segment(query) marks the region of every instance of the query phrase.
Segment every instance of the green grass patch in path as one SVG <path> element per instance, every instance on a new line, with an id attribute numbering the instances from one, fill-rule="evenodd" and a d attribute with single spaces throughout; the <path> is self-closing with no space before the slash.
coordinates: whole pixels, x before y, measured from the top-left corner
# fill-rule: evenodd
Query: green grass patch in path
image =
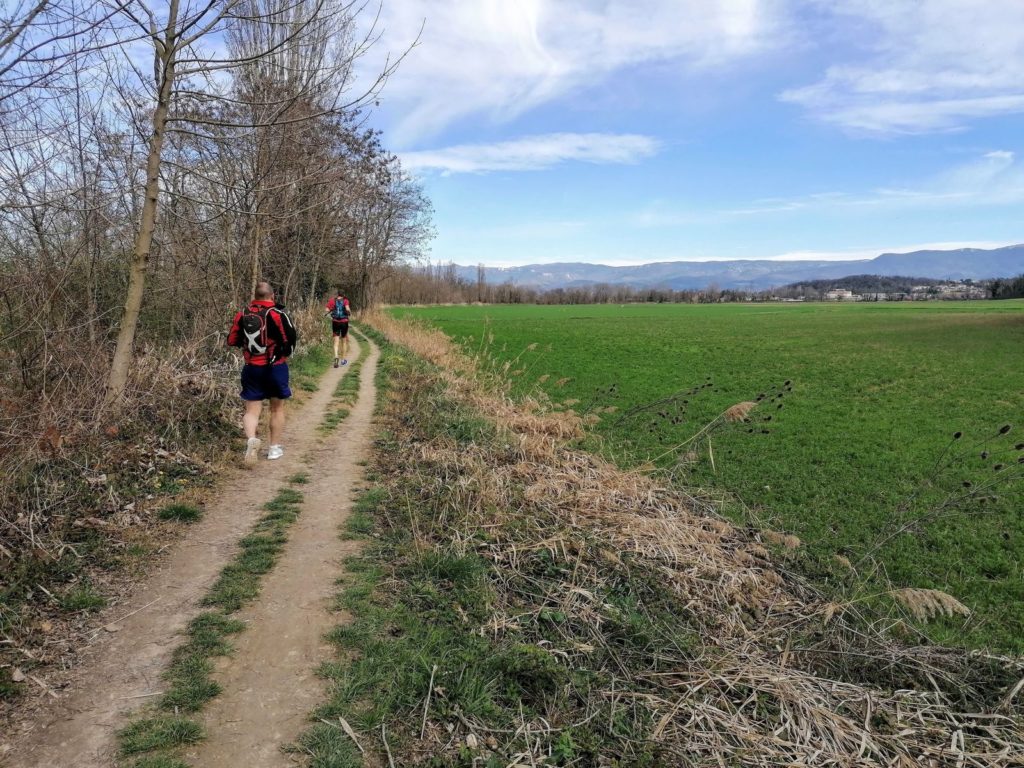
<path id="1" fill-rule="evenodd" d="M 189 768 L 188 764 L 176 758 L 164 755 L 143 756 L 136 760 L 131 764 L 131 768 Z"/>
<path id="2" fill-rule="evenodd" d="M 393 310 L 396 314 L 432 321 L 509 382 L 517 395 L 542 393 L 554 407 L 573 408 L 595 422 L 589 446 L 627 467 L 653 460 L 679 484 L 732 500 L 724 510 L 735 519 L 796 534 L 805 544 L 791 557 L 818 582 L 847 592 L 853 581 L 877 593 L 888 579 L 896 586 L 944 589 L 969 606 L 972 617 L 936 620 L 925 629 L 937 641 L 1024 653 L 1024 486 L 1018 446 L 1024 441 L 1024 301 L 889 304 L 540 306 L 444 307 Z M 728 407 L 763 396 L 748 422 L 722 424 L 706 439 L 685 443 Z M 855 563 L 867 554 L 855 575 L 834 564 L 836 554 Z"/>
<path id="3" fill-rule="evenodd" d="M 132 723 L 120 732 L 121 750 L 122 755 L 131 755 L 161 749 L 167 749 L 194 743 L 203 737 L 202 727 L 193 721 L 181 717 L 164 716 L 138 720 Z"/>
<path id="4" fill-rule="evenodd" d="M 229 655 L 234 650 L 229 638 L 245 629 L 244 624 L 230 615 L 258 596 L 263 575 L 273 568 L 287 540 L 287 529 L 297 519 L 303 495 L 293 488 L 283 487 L 274 498 L 263 506 L 264 512 L 249 534 L 240 540 L 238 553 L 226 567 L 201 603 L 211 609 L 196 616 L 188 625 L 184 643 L 174 651 L 170 665 L 163 675 L 167 688 L 157 704 L 141 713 L 119 734 L 121 755 L 149 754 L 131 764 L 134 768 L 178 768 L 186 765 L 176 752 L 177 748 L 204 738 L 200 724 L 183 716 L 200 711 L 206 703 L 220 693 L 221 687 L 212 677 L 214 657 Z M 289 482 L 299 484 L 309 479 L 304 475 L 295 475 Z"/>
<path id="5" fill-rule="evenodd" d="M 321 434 L 326 434 L 334 430 L 350 413 L 358 398 L 364 355 L 351 364 L 350 368 L 340 379 L 332 396 L 332 400 L 318 429 Z"/>

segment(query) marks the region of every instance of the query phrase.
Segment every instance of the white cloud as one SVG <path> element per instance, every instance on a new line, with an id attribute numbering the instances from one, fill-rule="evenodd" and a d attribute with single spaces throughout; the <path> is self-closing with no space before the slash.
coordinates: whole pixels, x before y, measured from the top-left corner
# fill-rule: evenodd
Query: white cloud
<path id="1" fill-rule="evenodd" d="M 690 70 L 724 66 L 778 43 L 778 0 L 572 0 L 387 0 L 380 25 L 385 33 L 364 65 L 371 72 L 384 51 L 400 51 L 415 39 L 422 23 L 426 22 L 420 42 L 385 87 L 384 100 L 401 118 L 391 131 L 392 142 L 407 147 L 468 116 L 485 115 L 495 121 L 504 121 L 580 87 L 597 85 L 611 73 L 642 63 L 673 61 Z"/>
<path id="2" fill-rule="evenodd" d="M 755 200 L 741 206 L 708 210 L 696 207 L 688 209 L 659 200 L 632 214 L 628 220 L 631 225 L 643 228 L 675 227 L 709 221 L 726 221 L 754 216 L 772 216 L 837 211 L 845 209 L 882 209 L 889 211 L 896 209 L 934 209 L 1016 205 L 1024 203 L 1024 169 L 1016 161 L 1015 152 L 1005 150 L 993 150 L 965 162 L 946 169 L 927 178 L 914 180 L 902 185 L 885 186 L 861 193 L 835 191 L 788 198 L 775 198 Z"/>
<path id="3" fill-rule="evenodd" d="M 1019 0 L 930 0 L 921 3 L 902 0 L 846 0 L 842 3 L 811 0 L 833 15 L 833 22 L 847 30 L 846 37 L 864 45 L 863 61 L 831 65 L 817 83 L 784 91 L 780 99 L 803 106 L 815 117 L 854 131 L 882 134 L 910 134 L 961 129 L 974 119 L 1024 112 L 1024 3 Z"/>
<path id="4" fill-rule="evenodd" d="M 1011 241 L 947 241 L 910 244 L 895 246 L 887 246 L 863 247 L 843 250 L 815 251 L 792 251 L 765 258 L 775 261 L 794 261 L 817 260 L 827 261 L 866 260 L 872 259 L 884 253 L 906 253 L 923 250 L 953 250 L 970 248 L 985 249 L 992 249 L 1019 244 Z"/>
<path id="5" fill-rule="evenodd" d="M 649 137 L 631 134 L 567 133 L 555 133 L 490 144 L 467 144 L 432 150 L 400 153 L 402 165 L 412 171 L 436 170 L 445 173 L 477 173 L 493 171 L 541 170 L 564 162 L 573 161 L 597 164 L 615 164 L 632 163 L 655 154 L 659 146 L 657 141 Z"/>
<path id="6" fill-rule="evenodd" d="M 948 169 L 926 180 L 903 187 L 878 189 L 873 195 L 852 201 L 862 205 L 900 203 L 913 206 L 935 206 L 954 205 L 958 207 L 1014 204 L 1024 202 L 1024 170 L 1016 162 L 1015 155 L 1012 151 L 998 150 L 988 152 L 979 157 Z"/>

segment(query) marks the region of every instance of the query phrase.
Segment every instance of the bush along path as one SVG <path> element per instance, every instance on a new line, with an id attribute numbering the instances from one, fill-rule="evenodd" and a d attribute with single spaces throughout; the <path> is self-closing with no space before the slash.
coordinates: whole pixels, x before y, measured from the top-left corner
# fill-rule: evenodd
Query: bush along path
<path id="1" fill-rule="evenodd" d="M 156 747 L 172 739 L 184 744 L 215 730 L 194 715 L 187 723 L 173 719 L 200 708 L 234 683 L 235 664 L 252 664 L 256 670 L 277 666 L 295 671 L 315 650 L 316 642 L 299 647 L 299 636 L 308 629 L 318 641 L 322 628 L 311 614 L 323 611 L 315 597 L 314 572 L 325 577 L 324 593 L 330 590 L 330 569 L 340 553 L 333 535 L 323 536 L 331 550 L 311 541 L 309 531 L 320 525 L 333 532 L 344 516 L 350 487 L 357 479 L 354 470 L 362 447 L 347 427 L 373 412 L 373 375 L 364 378 L 349 421 L 326 437 L 316 428 L 337 405 L 334 393 L 343 379 L 357 375 L 348 367 L 328 370 L 306 404 L 291 411 L 285 434 L 286 458 L 275 462 L 260 461 L 254 470 L 231 471 L 201 517 L 126 604 L 105 615 L 62 697 L 51 702 L 18 734 L 4 734 L 12 748 L 0 761 L 7 768 L 34 766 L 174 766 L 181 765 L 179 754 L 127 757 L 127 752 L 142 752 L 148 737 Z M 257 591 L 273 601 L 280 618 L 288 617 L 286 627 L 277 626 L 280 644 L 262 659 L 246 661 L 244 639 L 256 633 L 262 614 L 250 602 Z M 279 591 L 279 572 L 291 578 L 296 592 L 290 596 Z M 167 728 L 138 726 L 145 719 L 166 718 Z M 372 371 L 377 352 L 362 353 Z M 289 691 L 304 687 L 292 680 L 285 685 Z M 296 518 L 300 496 L 302 513 Z"/>
<path id="2" fill-rule="evenodd" d="M 572 447 L 583 433 L 578 416 L 529 401 L 520 404 L 479 385 L 471 366 L 437 335 L 377 317 L 376 323 L 417 355 L 393 346 L 384 348 L 380 426 L 365 491 L 348 528 L 370 536 L 361 555 L 352 559 L 338 606 L 349 613 L 329 636 L 337 656 L 319 671 L 329 682 L 329 697 L 314 713 L 294 755 L 313 768 L 389 766 L 436 768 L 522 768 L 538 766 L 772 766 L 1007 767 L 1023 764 L 1022 662 L 937 646 L 909 646 L 857 618 L 856 606 L 831 603 L 779 567 L 778 554 L 755 532 L 693 508 L 688 499 L 638 472 L 624 472 Z"/>

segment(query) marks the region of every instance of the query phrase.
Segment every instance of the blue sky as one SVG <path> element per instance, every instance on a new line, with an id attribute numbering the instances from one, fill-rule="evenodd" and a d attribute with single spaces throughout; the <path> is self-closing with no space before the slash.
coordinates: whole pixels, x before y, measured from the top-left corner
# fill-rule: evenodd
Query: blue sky
<path id="1" fill-rule="evenodd" d="M 924 247 L 994 246 L 1024 242 L 1024 0 L 383 0 L 379 41 L 361 65 L 371 71 L 385 53 L 403 50 L 424 24 L 419 43 L 387 84 L 371 120 L 424 185 L 436 208 L 432 260 L 500 266 L 560 261 L 614 264 L 736 258 L 868 258 L 884 251 Z"/>

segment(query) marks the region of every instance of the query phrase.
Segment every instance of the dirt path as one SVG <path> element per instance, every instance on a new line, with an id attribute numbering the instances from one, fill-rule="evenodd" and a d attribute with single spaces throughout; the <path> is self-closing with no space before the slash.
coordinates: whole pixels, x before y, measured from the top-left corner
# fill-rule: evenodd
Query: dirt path
<path id="1" fill-rule="evenodd" d="M 256 471 L 238 470 L 228 474 L 218 495 L 206 505 L 203 520 L 192 527 L 174 550 L 127 602 L 108 611 L 59 698 L 43 709 L 21 733 L 4 735 L 14 749 L 0 758 L 4 768 L 109 768 L 113 763 L 115 731 L 124 724 L 125 716 L 164 688 L 160 677 L 189 620 L 199 611 L 198 602 L 235 551 L 236 543 L 261 514 L 261 506 L 272 498 L 290 475 L 307 470 L 312 479 L 300 519 L 294 528 L 293 540 L 275 571 L 302 572 L 305 566 L 290 561 L 301 552 L 294 545 L 318 509 L 334 514 L 322 544 L 337 546 L 336 528 L 341 508 L 313 500 L 322 498 L 321 485 L 347 500 L 352 478 L 318 457 L 326 458 L 317 430 L 339 379 L 351 368 L 330 369 L 321 380 L 319 389 L 304 406 L 290 413 L 284 441 L 286 458 L 275 462 L 260 461 Z M 327 442 L 346 437 L 357 413 L 372 413 L 374 363 L 376 351 L 363 367 L 359 404 Z M 269 665 L 282 664 L 289 651 L 268 660 Z M 296 658 L 306 658 L 309 649 L 295 649 Z M 348 451 L 358 447 L 350 437 L 344 442 Z M 246 643 L 250 630 L 240 636 L 240 644 Z M 353 338 L 352 351 L 360 349 Z M 287 689 L 295 692 L 294 679 Z M 293 614 L 296 625 L 303 623 Z"/>
<path id="2" fill-rule="evenodd" d="M 259 600 L 237 615 L 249 628 L 237 638 L 235 654 L 226 658 L 217 677 L 224 690 L 204 711 L 208 737 L 185 757 L 192 765 L 204 768 L 237 768 L 243 755 L 245 768 L 295 765 L 295 761 L 281 752 L 281 745 L 294 741 L 307 725 L 310 711 L 324 700 L 323 685 L 315 675 L 316 666 L 334 655 L 322 636 L 336 621 L 328 610 L 328 601 L 337 590 L 335 582 L 342 571 L 341 559 L 355 552 L 358 544 L 338 540 L 338 529 L 351 510 L 353 487 L 363 479 L 362 461 L 368 453 L 374 404 L 374 377 L 378 352 L 374 347 L 363 366 L 358 401 L 348 417 L 334 433 L 306 456 L 311 480 L 303 489 L 305 498 L 299 518 L 289 531 L 289 539 L 279 564 L 265 579 Z"/>

